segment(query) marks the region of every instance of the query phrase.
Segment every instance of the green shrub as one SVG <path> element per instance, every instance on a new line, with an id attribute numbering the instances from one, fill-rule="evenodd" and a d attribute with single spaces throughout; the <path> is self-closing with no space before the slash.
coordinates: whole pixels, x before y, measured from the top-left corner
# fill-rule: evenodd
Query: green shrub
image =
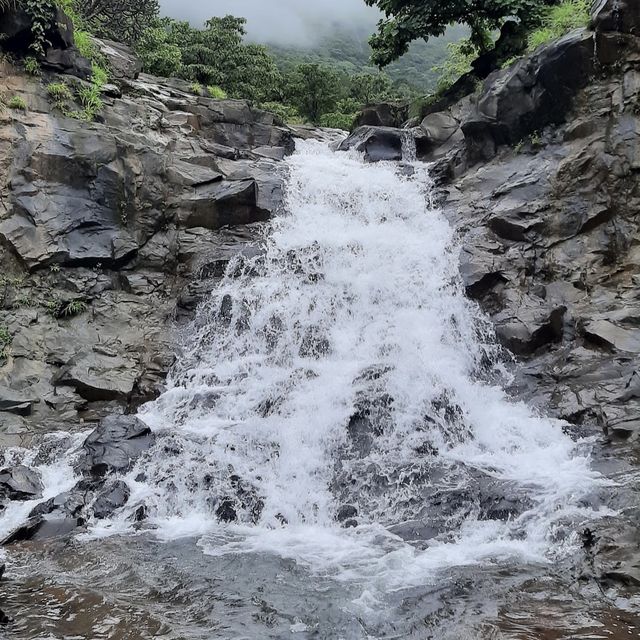
<path id="1" fill-rule="evenodd" d="M 207 87 L 207 92 L 209 96 L 214 99 L 221 100 L 227 99 L 228 95 L 221 87 L 216 85 Z"/>
<path id="2" fill-rule="evenodd" d="M 539 46 L 550 41 L 561 37 L 567 33 L 575 29 L 588 26 L 590 18 L 590 0 L 563 0 L 560 4 L 552 6 L 545 10 L 541 26 L 530 34 L 528 40 L 528 50 L 533 51 Z"/>
<path id="3" fill-rule="evenodd" d="M 337 112 L 331 112 L 322 115 L 319 122 L 320 126 L 325 127 L 350 131 L 353 125 L 355 118 L 355 114 L 348 114 Z"/>
<path id="4" fill-rule="evenodd" d="M 29 56 L 24 59 L 24 64 L 26 72 L 30 75 L 35 76 L 39 76 L 41 73 L 41 68 L 39 63 L 37 59 L 32 56 Z"/>
<path id="5" fill-rule="evenodd" d="M 14 96 L 8 101 L 8 105 L 9 109 L 27 111 L 27 106 L 26 101 L 20 96 Z"/>
<path id="6" fill-rule="evenodd" d="M 92 83 L 90 86 L 82 86 L 78 88 L 77 93 L 78 98 L 87 115 L 92 116 L 87 119 L 93 119 L 96 113 L 101 109 L 103 105 L 100 93 L 100 87 Z"/>
<path id="7" fill-rule="evenodd" d="M 191 92 L 197 95 L 202 95 L 202 87 L 199 83 L 195 82 L 190 85 L 190 88 Z"/>
<path id="8" fill-rule="evenodd" d="M 47 92 L 50 98 L 57 102 L 62 102 L 74 99 L 69 88 L 64 82 L 55 82 L 51 83 L 47 86 Z"/>

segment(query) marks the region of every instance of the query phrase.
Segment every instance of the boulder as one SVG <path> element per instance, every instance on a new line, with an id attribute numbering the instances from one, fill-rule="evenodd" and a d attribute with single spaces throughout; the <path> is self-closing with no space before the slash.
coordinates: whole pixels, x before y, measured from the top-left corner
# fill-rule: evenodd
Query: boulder
<path id="1" fill-rule="evenodd" d="M 110 416 L 103 420 L 99 427 L 87 437 L 82 447 L 84 454 L 76 467 L 80 472 L 90 474 L 96 477 L 104 476 L 108 472 L 123 472 L 129 470 L 136 459 L 154 444 L 155 438 L 150 429 L 134 416 Z"/>
<path id="2" fill-rule="evenodd" d="M 581 30 L 571 33 L 557 41 L 537 51 L 534 55 L 523 58 L 507 69 L 495 72 L 488 77 L 472 112 L 462 124 L 469 158 L 472 162 L 491 159 L 501 145 L 515 145 L 532 133 L 542 131 L 546 126 L 564 122 L 576 92 L 586 86 L 594 71 L 594 37 L 592 32 Z"/>
<path id="3" fill-rule="evenodd" d="M 640 0 L 596 0 L 592 10 L 592 21 L 591 25 L 594 30 L 602 32 L 614 32 L 625 33 L 640 37 Z"/>
<path id="4" fill-rule="evenodd" d="M 92 506 L 94 517 L 98 519 L 105 519 L 111 516 L 117 510 L 125 506 L 129 499 L 130 495 L 130 490 L 125 481 L 117 480 L 100 492 Z"/>
<path id="5" fill-rule="evenodd" d="M 22 465 L 4 469 L 0 471 L 0 496 L 12 500 L 25 501 L 34 500 L 42 497 L 43 485 L 38 473 L 34 470 Z"/>
<path id="6" fill-rule="evenodd" d="M 441 146 L 451 139 L 460 128 L 460 122 L 450 114 L 445 112 L 428 114 L 422 121 L 420 126 L 424 131 L 430 143 L 434 146 Z"/>
<path id="7" fill-rule="evenodd" d="M 133 50 L 127 45 L 109 40 L 96 38 L 92 38 L 93 43 L 99 52 L 107 61 L 110 73 L 110 77 L 116 80 L 131 79 L 136 79 L 142 71 L 142 63 Z"/>
<path id="8" fill-rule="evenodd" d="M 367 162 L 394 161 L 403 160 L 403 136 L 412 135 L 397 129 L 389 127 L 363 126 L 358 128 L 338 146 L 338 150 L 343 151 L 354 149 L 359 152 L 363 153 Z"/>

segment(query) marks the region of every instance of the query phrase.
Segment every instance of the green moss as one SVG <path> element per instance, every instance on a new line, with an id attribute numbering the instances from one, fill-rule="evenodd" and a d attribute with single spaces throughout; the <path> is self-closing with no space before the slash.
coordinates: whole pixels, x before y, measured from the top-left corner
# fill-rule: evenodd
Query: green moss
<path id="1" fill-rule="evenodd" d="M 202 95 L 202 87 L 199 83 L 195 82 L 191 84 L 190 88 L 191 92 L 197 95 Z"/>

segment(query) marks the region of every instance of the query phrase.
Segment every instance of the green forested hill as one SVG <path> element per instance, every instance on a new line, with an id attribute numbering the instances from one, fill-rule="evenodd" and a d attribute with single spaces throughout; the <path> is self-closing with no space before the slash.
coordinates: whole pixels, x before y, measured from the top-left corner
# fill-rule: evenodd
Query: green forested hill
<path id="1" fill-rule="evenodd" d="M 351 74 L 377 71 L 370 63 L 371 48 L 368 43 L 369 30 L 348 30 L 342 29 L 322 38 L 319 43 L 307 48 L 267 44 L 280 69 L 287 70 L 301 63 L 319 63 L 329 65 Z M 433 39 L 428 42 L 420 41 L 413 44 L 408 52 L 402 58 L 385 69 L 396 87 L 409 86 L 419 93 L 428 93 L 434 90 L 438 77 L 433 68 L 441 64 L 447 55 L 447 44 L 464 38 L 467 34 L 463 27 L 455 27 L 448 30 L 447 34 L 441 38 Z"/>

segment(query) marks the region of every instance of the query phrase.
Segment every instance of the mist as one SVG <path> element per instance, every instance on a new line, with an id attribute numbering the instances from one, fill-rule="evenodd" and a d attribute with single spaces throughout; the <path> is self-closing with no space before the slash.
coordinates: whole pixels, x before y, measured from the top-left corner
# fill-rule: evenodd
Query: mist
<path id="1" fill-rule="evenodd" d="M 364 0 L 211 0 L 207 1 L 191 0 L 161 0 L 163 14 L 176 18 L 190 21 L 195 26 L 200 26 L 207 18 L 230 14 L 247 18 L 248 38 L 253 41 L 263 43 L 301 46 L 314 44 L 319 39 L 337 29 L 353 31 L 357 33 L 373 32 L 380 14 L 374 9 L 365 5 Z"/>

